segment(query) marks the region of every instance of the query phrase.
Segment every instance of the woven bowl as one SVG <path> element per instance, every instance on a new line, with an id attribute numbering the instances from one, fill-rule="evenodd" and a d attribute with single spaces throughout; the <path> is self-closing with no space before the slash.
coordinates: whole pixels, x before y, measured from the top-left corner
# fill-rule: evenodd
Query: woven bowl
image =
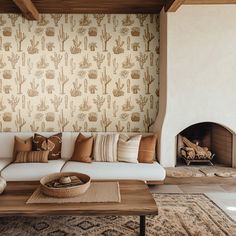
<path id="1" fill-rule="evenodd" d="M 86 192 L 90 185 L 91 180 L 89 176 L 85 174 L 74 172 L 66 172 L 62 173 L 56 173 L 48 175 L 44 177 L 40 180 L 41 190 L 44 194 L 52 197 L 61 198 L 66 198 L 75 197 L 82 194 Z M 61 188 L 55 188 L 46 186 L 47 183 L 54 180 L 58 179 L 62 177 L 67 177 L 70 176 L 76 176 L 85 184 L 83 184 L 76 186 Z"/>

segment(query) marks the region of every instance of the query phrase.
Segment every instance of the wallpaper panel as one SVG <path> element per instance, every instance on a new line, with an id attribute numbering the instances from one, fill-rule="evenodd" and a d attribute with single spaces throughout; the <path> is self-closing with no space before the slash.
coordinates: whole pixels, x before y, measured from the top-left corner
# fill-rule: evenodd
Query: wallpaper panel
<path id="1" fill-rule="evenodd" d="M 82 14 L 73 15 L 67 14 L 44 14 L 40 22 L 27 21 L 19 15 L 13 14 L 0 14 L 0 131 L 117 131 L 138 132 L 149 131 L 157 115 L 159 92 L 158 88 L 159 36 L 159 15 L 136 14 L 138 15 Z"/>

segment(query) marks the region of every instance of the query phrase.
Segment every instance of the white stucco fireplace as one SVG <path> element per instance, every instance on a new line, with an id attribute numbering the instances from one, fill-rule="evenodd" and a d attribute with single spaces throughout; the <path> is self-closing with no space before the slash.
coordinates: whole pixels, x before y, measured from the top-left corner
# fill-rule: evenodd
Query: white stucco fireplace
<path id="1" fill-rule="evenodd" d="M 160 39 L 160 103 L 159 114 L 153 129 L 159 134 L 158 157 L 161 164 L 166 167 L 174 167 L 176 164 L 176 148 L 177 136 L 181 131 L 194 124 L 205 122 L 211 122 L 226 128 L 232 135 L 232 167 L 236 167 L 236 138 L 235 134 L 236 130 L 236 27 L 236 6 L 221 6 L 211 5 L 207 6 L 182 6 L 175 14 L 161 12 Z"/>

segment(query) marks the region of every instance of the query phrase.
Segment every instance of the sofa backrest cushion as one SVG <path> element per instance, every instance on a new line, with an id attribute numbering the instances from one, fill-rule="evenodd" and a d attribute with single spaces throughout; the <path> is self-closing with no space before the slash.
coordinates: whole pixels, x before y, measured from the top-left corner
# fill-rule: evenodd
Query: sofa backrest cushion
<path id="1" fill-rule="evenodd" d="M 0 158 L 7 158 L 12 159 L 13 157 L 14 142 L 15 136 L 16 136 L 22 139 L 27 139 L 33 136 L 35 134 L 32 132 L 0 132 Z M 62 139 L 62 146 L 61 155 L 62 159 L 70 159 L 71 156 L 73 152 L 74 145 L 72 142 L 72 132 L 63 132 Z M 57 133 L 55 132 L 40 132 L 38 133 L 46 137 L 50 137 L 52 135 Z"/>
<path id="2" fill-rule="evenodd" d="M 8 158 L 12 159 L 13 158 L 14 142 L 15 136 L 16 136 L 22 139 L 27 139 L 31 137 L 32 137 L 32 133 L 13 133 L 3 132 L 1 133 L 0 134 L 0 158 Z"/>

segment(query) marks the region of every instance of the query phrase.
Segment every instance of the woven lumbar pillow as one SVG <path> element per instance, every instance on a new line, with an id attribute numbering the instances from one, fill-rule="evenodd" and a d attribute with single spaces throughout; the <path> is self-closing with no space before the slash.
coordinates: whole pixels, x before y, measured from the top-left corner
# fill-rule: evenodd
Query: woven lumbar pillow
<path id="1" fill-rule="evenodd" d="M 93 137 L 86 137 L 80 133 L 77 138 L 75 142 L 73 155 L 72 156 L 70 160 L 73 161 L 83 162 L 87 163 L 91 163 L 92 161 L 91 157 L 92 153 L 93 143 Z"/>
<path id="2" fill-rule="evenodd" d="M 150 136 L 142 137 L 142 138 L 140 142 L 138 157 L 138 161 L 141 163 L 153 163 L 154 158 L 155 154 L 156 143 L 157 141 L 157 136 L 155 135 L 148 135 Z"/>
<path id="3" fill-rule="evenodd" d="M 134 163 L 138 163 L 138 156 L 139 146 L 142 135 L 137 135 L 130 137 L 127 135 L 121 134 L 118 143 L 118 161 Z"/>
<path id="4" fill-rule="evenodd" d="M 15 161 L 17 153 L 21 151 L 32 151 L 32 137 L 28 138 L 29 139 L 24 140 L 16 136 L 15 137 L 14 141 L 13 158 L 13 162 Z"/>
<path id="5" fill-rule="evenodd" d="M 18 152 L 16 158 L 15 163 L 29 163 L 33 162 L 40 163 L 47 163 L 48 161 L 49 150 L 45 151 L 38 151 L 22 152 Z"/>
<path id="6" fill-rule="evenodd" d="M 94 153 L 94 160 L 100 162 L 116 162 L 117 160 L 117 143 L 119 138 L 119 134 L 110 134 L 102 135 L 104 134 L 99 134 L 95 136 Z"/>
<path id="7" fill-rule="evenodd" d="M 60 159 L 61 157 L 62 138 L 62 133 L 60 133 L 53 135 L 49 137 L 48 138 L 36 133 L 34 136 L 33 141 L 33 151 L 44 151 L 49 150 L 48 160 L 53 160 Z"/>

